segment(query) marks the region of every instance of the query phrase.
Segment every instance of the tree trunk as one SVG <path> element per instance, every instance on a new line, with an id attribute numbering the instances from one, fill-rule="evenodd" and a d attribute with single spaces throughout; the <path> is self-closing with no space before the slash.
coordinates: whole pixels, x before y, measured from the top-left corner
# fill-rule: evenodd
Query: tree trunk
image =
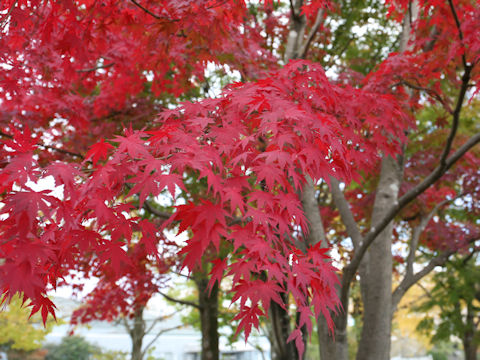
<path id="1" fill-rule="evenodd" d="M 144 355 L 142 351 L 143 341 L 145 334 L 145 323 L 143 317 L 143 312 L 145 308 L 141 307 L 135 311 L 132 328 L 131 326 L 130 330 L 130 334 L 132 342 L 131 355 L 131 360 L 143 360 L 143 355 Z"/>
<path id="2" fill-rule="evenodd" d="M 465 360 L 477 360 L 477 352 L 478 344 L 475 340 L 476 327 L 475 320 L 474 321 L 475 313 L 470 302 L 467 307 L 467 311 L 466 324 L 464 335 L 462 340 L 464 349 Z"/>
<path id="3" fill-rule="evenodd" d="M 299 359 L 298 352 L 294 342 L 286 343 L 291 331 L 290 324 L 290 316 L 287 310 L 282 309 L 279 305 L 272 301 L 270 305 L 269 313 L 271 330 L 271 352 L 273 360 L 293 360 Z M 299 53 L 303 46 L 303 41 L 305 33 L 306 23 L 305 15 L 301 15 L 301 8 L 303 4 L 303 0 L 292 0 L 292 12 L 290 18 L 290 25 L 285 54 L 285 61 L 304 55 Z M 288 298 L 284 298 L 285 304 L 287 303 Z M 304 341 L 306 350 L 308 344 Z M 302 333 L 306 335 L 304 329 L 302 329 Z M 305 351 L 302 357 L 305 357 Z M 306 340 L 306 336 L 304 336 L 304 340 Z M 318 206 L 316 210 L 318 213 Z"/>
<path id="4" fill-rule="evenodd" d="M 359 270 L 361 291 L 364 309 L 363 325 L 356 360 L 386 360 L 390 358 L 392 311 L 392 277 L 393 273 L 392 248 L 393 221 L 379 234 L 365 255 Z M 382 160 L 379 183 L 377 189 L 371 222 L 371 226 L 375 227 L 380 218 L 396 203 L 403 175 L 403 160 L 398 160 L 385 156 Z M 408 51 L 411 29 L 411 22 L 418 17 L 418 7 L 415 0 L 410 3 L 408 11 L 404 18 L 400 40 L 399 52 Z"/>
<path id="5" fill-rule="evenodd" d="M 331 314 L 335 324 L 334 339 L 329 329 L 325 319 L 321 315 L 317 320 L 317 334 L 319 342 L 319 347 L 320 359 L 325 360 L 335 359 L 336 360 L 348 360 L 347 325 L 347 315 L 344 311 L 337 315 Z M 314 186 L 311 179 L 307 179 L 307 182 L 303 188 L 301 200 L 303 209 L 306 217 L 309 223 L 309 231 L 307 241 L 308 245 L 314 245 L 318 243 L 322 243 L 322 248 L 328 247 L 321 217 L 316 199 Z"/>
<path id="6" fill-rule="evenodd" d="M 379 235 L 371 245 L 364 259 L 364 265 L 360 269 L 360 281 L 364 310 L 364 315 L 362 332 L 356 360 L 386 360 L 390 358 L 391 313 L 392 299 L 392 256 L 391 252 L 393 223 L 390 223 Z M 387 212 L 397 199 L 399 189 L 402 177 L 402 171 L 398 162 L 389 156 L 382 160 L 381 173 L 376 195 L 372 217 L 372 226 L 374 227 L 383 214 Z"/>
<path id="7" fill-rule="evenodd" d="M 271 323 L 272 340 L 271 347 L 271 352 L 272 360 L 297 360 L 299 359 L 297 350 L 293 341 L 288 343 L 286 342 L 291 331 L 290 324 L 290 317 L 287 310 L 284 309 L 276 303 L 272 301 L 270 304 L 269 314 Z M 282 296 L 283 300 L 286 301 L 285 296 Z"/>
<path id="8" fill-rule="evenodd" d="M 201 349 L 201 360 L 219 360 L 219 346 L 218 323 L 218 283 L 215 284 L 212 289 L 208 289 L 208 277 L 204 276 L 200 277 L 193 277 L 199 293 L 199 302 L 202 340 Z"/>
<path id="9" fill-rule="evenodd" d="M 335 323 L 334 336 L 333 338 L 325 319 L 320 316 L 317 320 L 317 333 L 319 341 L 320 355 L 320 360 L 327 360 L 331 359 L 340 360 L 348 360 L 348 353 L 347 322 L 347 318 L 348 314 L 344 311 L 337 316 L 331 315 Z"/>

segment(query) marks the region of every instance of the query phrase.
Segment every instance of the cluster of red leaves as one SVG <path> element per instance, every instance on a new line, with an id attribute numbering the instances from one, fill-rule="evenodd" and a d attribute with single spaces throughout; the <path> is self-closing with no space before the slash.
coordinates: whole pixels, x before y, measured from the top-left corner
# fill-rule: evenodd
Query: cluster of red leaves
<path id="1" fill-rule="evenodd" d="M 94 164 L 85 163 L 82 170 L 78 165 L 56 162 L 41 170 L 34 156 L 35 144 L 27 133 L 17 133 L 14 140 L 6 142 L 4 150 L 10 161 L 1 171 L 5 205 L 1 225 L 2 237 L 11 241 L 2 243 L 0 257 L 7 259 L 0 267 L 1 289 L 9 295 L 21 290 L 36 305 L 43 306 L 47 284 L 56 285 L 56 279 L 85 258 L 85 254 L 94 253 L 99 267 L 108 265 L 115 277 L 125 276 L 124 269 L 132 265 L 127 250 L 135 236 L 151 256 L 155 256 L 160 233 L 150 222 L 131 216 L 130 196 L 138 192 L 141 204 L 148 196 L 157 196 L 166 188 L 174 198 L 176 187 L 186 190 L 184 183 L 193 172 L 208 182 L 208 193 L 201 202 L 179 205 L 169 221 L 162 226 L 180 233 L 188 229 L 193 234 L 179 254 L 184 256 L 183 265 L 192 271 L 200 266 L 202 255 L 219 248 L 221 242 L 231 243 L 233 249 L 230 257 L 214 262 L 211 284 L 222 278 L 224 272 L 233 277 L 234 299 L 241 302 L 241 310 L 237 317 L 248 336 L 251 326 L 258 325 L 258 315 L 265 315 L 272 300 L 284 306 L 279 293 L 291 293 L 302 315 L 299 326 L 310 327 L 311 304 L 317 317 L 321 312 L 331 324 L 330 311 L 337 307 L 335 270 L 326 259 L 325 250 L 313 245 L 304 253 L 295 246 L 299 229 L 308 230 L 297 194 L 308 175 L 317 180 L 331 175 L 347 182 L 358 176 L 360 170 L 368 168 L 383 153 L 393 153 L 403 139 L 408 120 L 392 97 L 331 85 L 319 65 L 297 60 L 262 81 L 234 85 L 219 98 L 184 104 L 180 109 L 162 112 L 159 127 L 150 131 L 128 131 L 112 140 L 116 147 L 102 140 L 87 154 Z M 57 186 L 63 186 L 62 197 L 32 190 L 28 181 L 35 181 L 52 175 Z"/>
<path id="2" fill-rule="evenodd" d="M 2 106 L 0 121 L 2 127 L 12 122 L 29 126 L 34 132 L 42 132 L 49 141 L 62 144 L 63 149 L 84 153 L 100 137 L 110 137 L 119 132 L 122 122 L 140 124 L 150 121 L 160 110 L 157 99 L 164 96 L 176 98 L 197 87 L 204 79 L 207 62 L 226 64 L 240 69 L 246 78 L 256 78 L 265 68 L 275 66 L 277 60 L 263 48 L 263 39 L 259 34 L 260 28 L 252 23 L 247 7 L 243 2 L 180 0 L 162 1 L 112 1 L 70 0 L 59 2 L 8 0 L 0 3 L 0 13 L 7 14 L 1 23 L 0 50 L 0 72 L 2 80 L 0 95 Z M 52 125 L 54 119 L 61 119 Z"/>

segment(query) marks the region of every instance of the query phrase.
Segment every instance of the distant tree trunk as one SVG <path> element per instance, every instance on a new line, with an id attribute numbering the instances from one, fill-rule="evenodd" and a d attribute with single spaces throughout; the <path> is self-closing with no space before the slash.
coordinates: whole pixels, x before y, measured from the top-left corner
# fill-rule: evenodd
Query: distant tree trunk
<path id="1" fill-rule="evenodd" d="M 197 287 L 199 295 L 199 306 L 201 326 L 202 341 L 201 354 L 201 360 L 219 360 L 219 346 L 218 323 L 218 293 L 219 295 L 218 283 L 215 284 L 211 290 L 208 287 L 209 278 L 206 275 L 204 276 L 198 276 L 193 278 Z"/>
<path id="2" fill-rule="evenodd" d="M 473 305 L 470 302 L 467 307 L 467 315 L 464 335 L 462 341 L 463 343 L 465 360 L 477 360 L 477 355 L 478 343 L 476 337 L 476 329 L 477 325 L 475 323 L 475 314 L 472 308 Z"/>
<path id="3" fill-rule="evenodd" d="M 139 307 L 135 312 L 132 326 L 130 329 L 130 334 L 132 342 L 131 357 L 132 360 L 143 360 L 143 355 L 144 355 L 142 351 L 143 341 L 145 334 L 145 323 L 143 317 L 144 307 Z"/>

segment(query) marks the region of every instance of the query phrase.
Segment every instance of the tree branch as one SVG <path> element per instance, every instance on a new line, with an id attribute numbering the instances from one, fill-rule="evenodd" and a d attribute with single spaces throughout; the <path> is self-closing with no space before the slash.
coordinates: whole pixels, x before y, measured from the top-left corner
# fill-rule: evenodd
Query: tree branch
<path id="1" fill-rule="evenodd" d="M 462 45 L 464 51 L 462 55 L 462 59 L 463 65 L 465 69 L 467 68 L 467 64 L 465 54 L 465 47 L 463 42 L 464 36 L 463 38 L 463 33 L 461 27 L 460 21 L 459 19 L 452 0 L 448 0 L 449 5 L 459 34 L 459 38 Z"/>
<path id="2" fill-rule="evenodd" d="M 140 4 L 135 0 L 130 0 L 131 2 L 143 11 L 153 17 L 158 20 L 161 20 L 169 22 L 176 22 L 181 21 L 178 19 L 172 19 L 164 16 L 160 16 L 152 12 Z"/>
<path id="3" fill-rule="evenodd" d="M 468 89 L 468 84 L 470 80 L 470 76 L 472 68 L 467 66 L 462 77 L 462 83 L 461 87 L 455 108 L 452 115 L 453 116 L 452 123 L 452 128 L 447 140 L 445 147 L 440 160 L 440 165 L 444 165 L 448 155 L 451 149 L 452 144 L 458 128 L 461 110 L 466 93 Z"/>
<path id="4" fill-rule="evenodd" d="M 428 94 L 433 98 L 442 104 L 442 105 L 449 114 L 453 114 L 453 111 L 450 106 L 435 90 L 427 88 L 417 85 L 411 83 L 405 80 L 401 80 L 400 82 L 396 83 L 391 86 L 392 87 L 399 85 L 404 85 L 412 89 L 419 91 L 424 91 Z"/>
<path id="5" fill-rule="evenodd" d="M 84 156 L 81 154 L 73 152 L 52 146 L 51 146 L 38 143 L 36 145 L 45 149 L 53 150 L 54 151 L 67 155 L 74 157 L 76 157 L 83 160 Z M 0 132 L 0 136 L 2 136 L 9 139 L 14 139 L 14 136 L 5 133 L 1 131 Z"/>
<path id="6" fill-rule="evenodd" d="M 441 266 L 445 264 L 448 260 L 450 256 L 457 252 L 457 250 L 448 250 L 443 252 L 431 259 L 429 263 L 421 270 L 414 274 L 412 273 L 405 276 L 400 284 L 394 289 L 392 296 L 392 316 L 394 312 L 403 295 L 408 291 L 408 289 L 427 275 L 437 266 Z M 467 241 L 469 245 L 479 240 L 480 238 L 474 237 Z"/>
<path id="7" fill-rule="evenodd" d="M 87 72 L 90 72 L 95 71 L 100 69 L 104 69 L 112 67 L 115 63 L 116 62 L 114 62 L 107 64 L 102 64 L 91 68 L 85 69 L 80 69 L 75 71 L 81 73 Z"/>
<path id="8" fill-rule="evenodd" d="M 151 341 L 145 345 L 144 350 L 142 350 L 142 354 L 144 358 L 145 356 L 147 351 L 155 342 L 160 336 L 167 332 L 178 329 L 183 327 L 185 325 L 179 325 L 172 327 L 163 329 L 159 331 Z"/>
<path id="9" fill-rule="evenodd" d="M 2 29 L 5 25 L 13 10 L 16 6 L 18 2 L 18 0 L 15 0 L 11 7 L 9 9 L 5 16 L 0 20 L 0 29 Z"/>
<path id="10" fill-rule="evenodd" d="M 156 324 L 170 318 L 179 312 L 179 310 L 177 310 L 170 314 L 158 317 L 153 320 L 151 325 L 145 330 L 145 334 L 147 334 L 151 332 Z"/>
<path id="11" fill-rule="evenodd" d="M 362 240 L 362 236 L 359 229 L 349 205 L 343 193 L 340 189 L 339 185 L 339 181 L 334 177 L 330 177 L 331 187 L 331 191 L 334 203 L 339 211 L 342 220 L 347 230 L 347 234 L 351 237 L 354 247 L 357 248 Z"/>
<path id="12" fill-rule="evenodd" d="M 437 204 L 426 216 L 422 216 L 419 225 L 415 227 L 413 232 L 410 246 L 409 253 L 407 257 L 407 268 L 405 276 L 413 275 L 413 265 L 415 258 L 415 253 L 418 247 L 419 239 L 421 234 L 424 230 L 435 213 L 442 207 L 447 204 L 456 200 L 457 199 L 466 195 L 466 193 L 462 193 L 451 199 L 446 199 Z"/>
<path id="13" fill-rule="evenodd" d="M 298 15 L 296 13 L 295 7 L 293 3 L 294 0 L 289 0 L 290 9 L 291 11 L 291 15 L 292 19 L 294 19 L 298 18 Z"/>
<path id="14" fill-rule="evenodd" d="M 446 160 L 444 165 L 440 164 L 421 182 L 416 186 L 406 193 L 396 202 L 379 222 L 376 227 L 372 227 L 361 243 L 359 248 L 355 253 L 351 263 L 345 267 L 342 280 L 342 294 L 345 290 L 344 296 L 347 296 L 349 286 L 354 276 L 367 249 L 375 239 L 404 207 L 422 193 L 440 178 L 468 151 L 480 141 L 480 132 L 473 136 Z"/>
<path id="15" fill-rule="evenodd" d="M 324 10 L 323 8 L 318 10 L 316 18 L 314 23 L 307 36 L 307 38 L 305 42 L 301 47 L 299 53 L 299 57 L 301 58 L 305 58 L 311 43 L 317 32 L 324 18 Z"/>
<path id="16" fill-rule="evenodd" d="M 172 215 L 172 214 L 167 212 L 155 209 L 148 201 L 144 201 L 143 206 L 144 209 L 158 217 L 163 219 L 168 220 Z"/>
<path id="17" fill-rule="evenodd" d="M 200 310 L 202 307 L 198 304 L 194 302 L 186 300 L 178 299 L 172 297 L 167 294 L 164 293 L 159 291 L 158 293 L 164 297 L 166 299 L 171 302 L 172 302 L 187 306 L 191 306 L 195 308 Z"/>

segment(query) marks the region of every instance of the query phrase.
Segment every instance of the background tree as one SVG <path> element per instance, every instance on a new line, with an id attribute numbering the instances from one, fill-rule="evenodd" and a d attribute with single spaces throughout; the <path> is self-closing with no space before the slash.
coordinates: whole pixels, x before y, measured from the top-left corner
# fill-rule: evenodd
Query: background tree
<path id="1" fill-rule="evenodd" d="M 480 275 L 479 256 L 476 252 L 463 256 L 459 255 L 449 260 L 443 269 L 434 274 L 434 285 L 432 289 L 424 288 L 428 298 L 415 308 L 416 311 L 421 311 L 428 315 L 435 312 L 435 316 L 426 315 L 417 328 L 421 331 L 433 335 L 431 339 L 433 343 L 439 343 L 447 341 L 454 335 L 462 341 L 465 359 L 474 360 L 478 358 L 478 348 L 480 341 L 480 285 L 477 279 Z"/>
<path id="2" fill-rule="evenodd" d="M 30 318 L 29 317 L 30 310 L 23 304 L 20 296 L 15 296 L 9 303 L 3 305 L 3 310 L 0 314 L 0 349 L 7 352 L 14 351 L 18 351 L 26 353 L 31 352 L 40 348 L 45 337 L 51 330 L 52 324 L 49 320 L 46 327 L 41 326 L 41 318 L 38 314 Z"/>

